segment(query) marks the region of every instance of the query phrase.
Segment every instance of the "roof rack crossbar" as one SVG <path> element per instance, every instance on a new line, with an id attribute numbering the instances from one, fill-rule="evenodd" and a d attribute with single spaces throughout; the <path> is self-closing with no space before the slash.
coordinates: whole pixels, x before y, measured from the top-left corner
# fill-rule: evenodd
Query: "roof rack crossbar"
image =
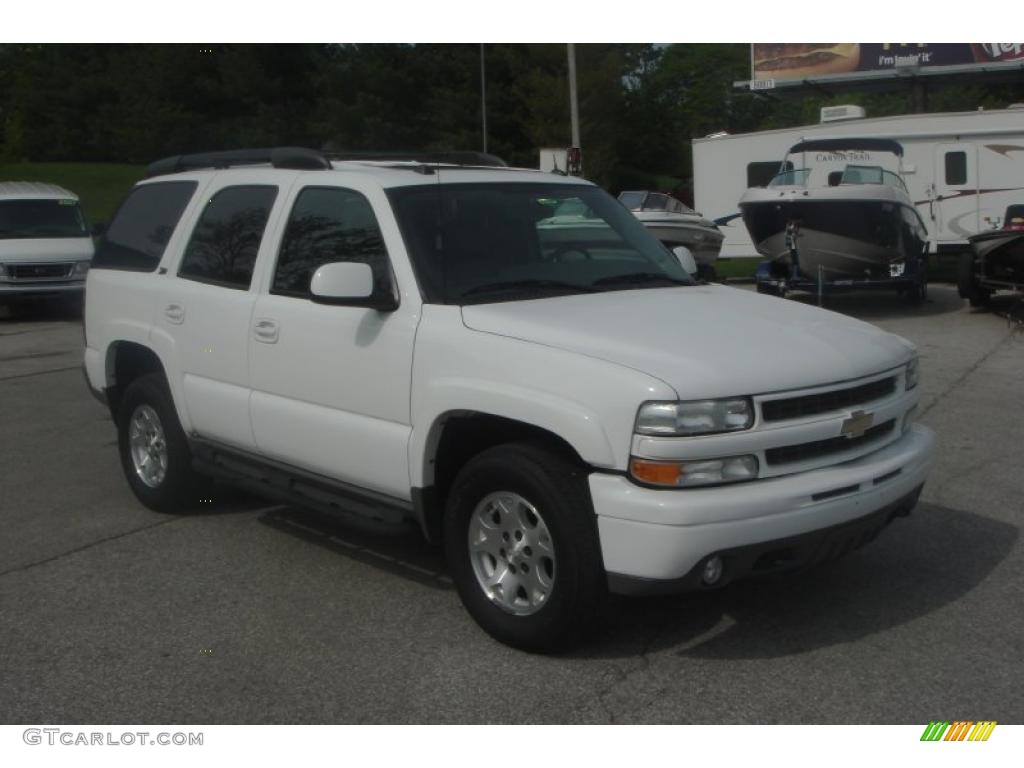
<path id="1" fill-rule="evenodd" d="M 343 152 L 330 152 L 326 154 L 331 160 L 346 161 L 391 162 L 414 162 L 430 165 L 451 165 L 485 167 L 507 167 L 507 163 L 502 159 L 492 154 L 474 151 L 403 151 L 385 152 L 363 151 L 347 151 Z"/>
<path id="2" fill-rule="evenodd" d="M 275 148 L 246 149 L 200 153 L 172 156 L 156 161 L 147 166 L 146 178 L 162 175 L 178 173 L 191 170 L 210 169 L 222 169 L 236 166 L 269 164 L 276 168 L 300 170 L 331 170 L 331 164 L 322 152 L 300 147 L 279 147 Z"/>

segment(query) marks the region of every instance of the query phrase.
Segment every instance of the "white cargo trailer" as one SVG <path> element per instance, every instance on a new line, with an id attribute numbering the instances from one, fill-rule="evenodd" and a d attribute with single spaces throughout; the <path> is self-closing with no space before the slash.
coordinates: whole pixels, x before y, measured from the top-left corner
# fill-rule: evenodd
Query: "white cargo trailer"
<path id="1" fill-rule="evenodd" d="M 849 137 L 893 138 L 904 146 L 903 173 L 910 195 L 929 231 L 929 254 L 969 251 L 968 236 L 1000 226 L 1007 206 L 1024 203 L 1024 109 L 1022 104 L 1007 109 L 970 112 L 919 114 L 865 119 L 860 107 L 825 107 L 818 125 L 734 135 L 718 134 L 693 141 L 695 207 L 718 225 L 725 236 L 720 258 L 758 257 L 736 204 L 747 187 L 765 186 L 779 170 L 786 151 L 804 138 Z M 809 164 L 829 158 L 805 158 Z M 802 158 L 789 158 L 798 168 Z"/>

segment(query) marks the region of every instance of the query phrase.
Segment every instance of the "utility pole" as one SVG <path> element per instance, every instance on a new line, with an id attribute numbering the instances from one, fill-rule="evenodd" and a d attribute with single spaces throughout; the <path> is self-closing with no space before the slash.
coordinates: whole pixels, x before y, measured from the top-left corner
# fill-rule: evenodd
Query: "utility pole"
<path id="1" fill-rule="evenodd" d="M 572 150 L 571 148 L 567 162 L 569 175 L 580 175 L 582 160 L 579 120 L 575 48 L 574 44 L 568 42 L 567 47 L 570 105 Z M 575 172 L 571 169 L 575 166 Z"/>
<path id="2" fill-rule="evenodd" d="M 579 116 L 578 111 L 577 83 L 575 50 L 575 44 L 567 43 L 568 68 L 571 121 L 571 136 L 572 146 L 580 148 Z"/>
<path id="3" fill-rule="evenodd" d="M 480 70 L 481 92 L 482 137 L 482 148 L 484 153 L 488 152 L 487 110 L 486 95 L 485 56 L 485 43 L 480 43 Z"/>

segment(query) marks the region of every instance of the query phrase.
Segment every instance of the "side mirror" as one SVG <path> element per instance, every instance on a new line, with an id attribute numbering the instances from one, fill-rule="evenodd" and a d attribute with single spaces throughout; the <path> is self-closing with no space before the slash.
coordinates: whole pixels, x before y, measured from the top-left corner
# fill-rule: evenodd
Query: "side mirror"
<path id="1" fill-rule="evenodd" d="M 687 247 L 679 245 L 673 248 L 672 251 L 685 271 L 691 275 L 695 275 L 698 271 L 696 263 L 691 251 Z"/>
<path id="2" fill-rule="evenodd" d="M 334 262 L 323 265 L 316 270 L 310 282 L 311 297 L 314 302 L 328 304 L 367 307 L 387 312 L 396 309 L 398 304 L 391 294 L 375 294 L 372 268 L 366 263 L 342 262 Z"/>
<path id="3" fill-rule="evenodd" d="M 92 225 L 91 232 L 91 236 L 98 238 L 102 237 L 106 232 L 108 227 L 107 223 L 103 222 L 97 222 Z"/>

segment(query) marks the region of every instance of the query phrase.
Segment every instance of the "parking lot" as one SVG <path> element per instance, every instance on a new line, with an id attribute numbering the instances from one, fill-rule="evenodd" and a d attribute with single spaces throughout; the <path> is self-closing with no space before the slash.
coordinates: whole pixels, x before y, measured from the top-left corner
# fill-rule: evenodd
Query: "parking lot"
<path id="1" fill-rule="evenodd" d="M 476 627 L 452 590 L 439 552 L 416 538 L 369 536 L 294 509 L 224 491 L 205 513 L 173 518 L 146 510 L 132 496 L 118 465 L 115 431 L 106 410 L 89 396 L 80 370 L 82 330 L 74 314 L 37 306 L 0 323 L 0 721 L 11 723 L 461 722 L 916 723 L 957 718 L 1024 723 L 1024 550 L 1018 533 L 1024 517 L 1024 395 L 1024 340 L 1017 297 L 996 298 L 992 311 L 971 311 L 950 286 L 931 286 L 931 299 L 919 309 L 886 294 L 832 297 L 826 305 L 903 335 L 919 345 L 924 393 L 918 417 L 940 435 L 939 457 L 914 515 L 894 522 L 878 541 L 837 563 L 797 576 L 736 584 L 716 593 L 614 602 L 603 636 L 571 655 L 536 657 L 499 645 Z"/>

